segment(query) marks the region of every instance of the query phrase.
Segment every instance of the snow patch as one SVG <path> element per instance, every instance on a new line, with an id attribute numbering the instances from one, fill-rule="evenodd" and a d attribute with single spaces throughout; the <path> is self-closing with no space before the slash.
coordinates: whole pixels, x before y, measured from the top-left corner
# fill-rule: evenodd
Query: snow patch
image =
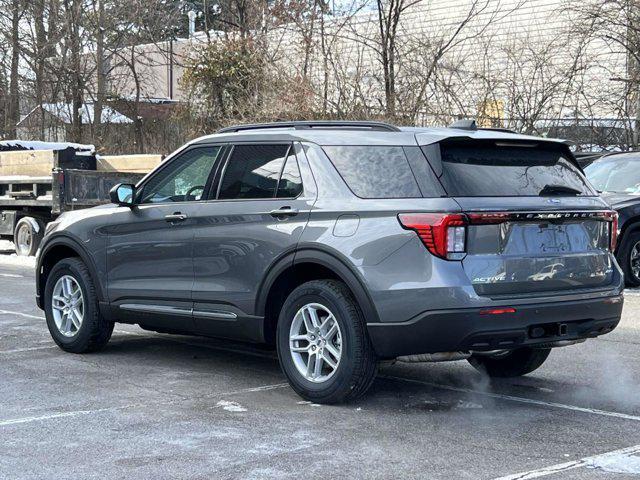
<path id="1" fill-rule="evenodd" d="M 585 467 L 593 469 L 598 469 L 609 473 L 630 474 L 640 475 L 640 457 L 626 454 L 619 454 L 592 458 Z"/>
<path id="2" fill-rule="evenodd" d="M 88 144 L 82 144 L 66 142 L 54 142 L 32 141 L 20 140 L 17 139 L 11 140 L 0 141 L 0 151 L 9 149 L 24 150 L 55 150 L 53 151 L 66 150 L 68 147 L 78 151 L 95 152 L 95 146 Z"/>
<path id="3" fill-rule="evenodd" d="M 217 402 L 216 407 L 220 407 L 227 411 L 236 413 L 245 412 L 248 410 L 237 402 L 222 400 Z"/>

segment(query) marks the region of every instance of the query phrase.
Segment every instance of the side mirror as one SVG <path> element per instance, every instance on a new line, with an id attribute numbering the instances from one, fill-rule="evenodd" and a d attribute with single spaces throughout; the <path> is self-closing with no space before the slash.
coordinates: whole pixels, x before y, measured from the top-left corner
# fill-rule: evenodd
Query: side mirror
<path id="1" fill-rule="evenodd" d="M 115 204 L 122 206 L 134 206 L 135 186 L 131 184 L 120 183 L 116 185 L 111 189 L 109 193 L 110 197 L 110 201 Z"/>

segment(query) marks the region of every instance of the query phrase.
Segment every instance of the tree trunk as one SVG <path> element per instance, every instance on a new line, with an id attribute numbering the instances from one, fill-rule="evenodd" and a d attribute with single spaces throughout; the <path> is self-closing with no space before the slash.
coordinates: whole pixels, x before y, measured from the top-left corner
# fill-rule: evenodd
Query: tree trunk
<path id="1" fill-rule="evenodd" d="M 96 96 L 94 104 L 94 131 L 98 145 L 102 141 L 102 127 L 101 122 L 103 107 L 106 96 L 106 78 L 104 54 L 104 25 L 105 19 L 104 4 L 104 0 L 97 0 L 98 8 L 96 35 Z"/>
<path id="2" fill-rule="evenodd" d="M 8 111 L 6 131 L 8 136 L 12 138 L 16 138 L 16 126 L 20 119 L 19 100 L 19 67 L 20 45 L 20 32 L 19 23 L 21 11 L 21 0 L 13 0 L 11 16 L 11 58 Z"/>
<path id="3" fill-rule="evenodd" d="M 33 0 L 34 16 L 34 24 L 36 40 L 34 65 L 35 67 L 35 101 L 37 106 L 41 106 L 44 103 L 45 67 L 46 60 L 48 56 L 47 41 L 47 34 L 44 23 L 45 17 L 45 0 Z M 38 126 L 39 136 L 41 140 L 45 140 L 44 135 L 45 128 L 44 121 L 44 109 L 40 108 L 38 111 L 40 115 Z"/>
<path id="4" fill-rule="evenodd" d="M 83 85 L 81 69 L 80 19 L 81 15 L 82 0 L 72 0 L 70 12 L 67 10 L 69 27 L 71 62 L 72 71 L 71 76 L 72 119 L 71 140 L 78 143 L 82 143 L 82 118 L 81 111 L 83 107 Z"/>

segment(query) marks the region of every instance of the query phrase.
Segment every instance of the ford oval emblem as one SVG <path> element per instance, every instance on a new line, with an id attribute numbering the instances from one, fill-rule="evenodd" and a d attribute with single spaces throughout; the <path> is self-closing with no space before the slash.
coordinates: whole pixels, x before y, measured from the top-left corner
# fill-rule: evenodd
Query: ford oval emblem
<path id="1" fill-rule="evenodd" d="M 560 200 L 555 198 L 550 198 L 552 199 L 548 199 L 548 202 L 552 204 L 560 204 L 561 202 Z"/>

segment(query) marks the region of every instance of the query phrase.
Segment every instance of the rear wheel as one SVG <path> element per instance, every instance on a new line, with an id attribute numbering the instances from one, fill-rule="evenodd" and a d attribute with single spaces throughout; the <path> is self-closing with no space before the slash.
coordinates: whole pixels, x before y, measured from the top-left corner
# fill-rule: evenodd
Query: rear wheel
<path id="1" fill-rule="evenodd" d="M 115 325 L 103 317 L 99 311 L 98 299 L 93 281 L 85 264 L 79 258 L 66 258 L 57 263 L 52 269 L 47 279 L 44 294 L 45 314 L 48 328 L 53 339 L 59 347 L 68 352 L 81 353 L 99 350 L 106 345 L 110 338 Z"/>
<path id="2" fill-rule="evenodd" d="M 294 290 L 285 301 L 280 314 L 277 331 L 278 354 L 281 366 L 293 389 L 304 399 L 319 403 L 337 403 L 352 400 L 364 394 L 373 382 L 377 369 L 377 360 L 368 336 L 364 319 L 359 307 L 347 287 L 341 282 L 333 280 L 319 280 L 305 283 Z"/>
<path id="3" fill-rule="evenodd" d="M 468 359 L 469 363 L 479 371 L 485 373 L 491 377 L 505 378 L 522 376 L 532 372 L 540 367 L 549 356 L 551 349 L 535 349 L 527 347 L 523 347 L 515 350 L 495 355 L 486 355 L 474 354 Z"/>
<path id="4" fill-rule="evenodd" d="M 623 241 L 618 252 L 617 259 L 625 275 L 625 282 L 627 286 L 634 287 L 640 286 L 640 232 L 631 232 Z"/>
<path id="5" fill-rule="evenodd" d="M 34 256 L 41 242 L 44 232 L 43 223 L 32 217 L 23 217 L 18 221 L 14 230 L 14 244 L 17 255 L 22 256 Z"/>

